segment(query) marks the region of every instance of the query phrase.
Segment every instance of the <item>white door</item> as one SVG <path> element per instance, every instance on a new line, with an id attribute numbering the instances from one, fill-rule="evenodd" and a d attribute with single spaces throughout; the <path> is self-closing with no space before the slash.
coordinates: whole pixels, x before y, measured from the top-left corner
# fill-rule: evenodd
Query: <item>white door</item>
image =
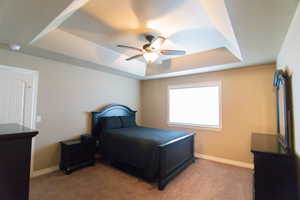
<path id="1" fill-rule="evenodd" d="M 34 119 L 33 115 L 34 111 L 34 95 L 33 86 L 34 74 L 32 73 L 21 72 L 14 70 L 2 69 L 0 66 L 0 124 L 5 123 L 17 123 L 25 126 L 30 128 L 34 128 Z"/>
<path id="2" fill-rule="evenodd" d="M 0 124 L 7 123 L 17 123 L 25 126 L 29 128 L 35 129 L 36 100 L 37 94 L 37 72 L 29 70 L 22 70 L 17 68 L 0 66 Z M 35 139 L 33 139 L 32 144 L 31 175 L 33 171 L 34 145 Z"/>

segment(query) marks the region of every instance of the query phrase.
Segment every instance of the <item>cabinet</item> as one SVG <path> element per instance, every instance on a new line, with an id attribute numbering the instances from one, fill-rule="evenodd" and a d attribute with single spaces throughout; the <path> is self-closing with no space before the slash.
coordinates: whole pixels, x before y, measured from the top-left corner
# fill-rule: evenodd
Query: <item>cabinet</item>
<path id="1" fill-rule="evenodd" d="M 28 200 L 29 196 L 30 167 L 31 161 L 31 151 L 32 137 L 36 136 L 39 132 L 17 124 L 0 124 L 0 199 L 7 200 Z"/>
<path id="2" fill-rule="evenodd" d="M 70 174 L 73 171 L 80 168 L 91 165 L 94 165 L 95 161 L 96 144 L 96 140 L 91 137 L 87 137 L 85 136 L 80 140 L 76 140 L 61 142 L 61 156 L 60 169 L 64 171 L 66 174 Z"/>
<path id="3" fill-rule="evenodd" d="M 276 200 L 298 200 L 297 182 L 296 163 L 295 156 L 284 151 L 278 141 L 277 135 L 261 134 L 253 133 L 252 136 L 251 151 L 254 156 L 254 194 L 255 200 L 265 200 L 269 199 Z"/>

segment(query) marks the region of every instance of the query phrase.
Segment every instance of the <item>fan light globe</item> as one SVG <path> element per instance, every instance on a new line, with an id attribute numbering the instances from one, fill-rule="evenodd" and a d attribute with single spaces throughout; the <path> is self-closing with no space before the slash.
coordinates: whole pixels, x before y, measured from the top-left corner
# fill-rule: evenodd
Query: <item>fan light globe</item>
<path id="1" fill-rule="evenodd" d="M 159 56 L 158 53 L 154 52 L 149 52 L 151 53 L 144 53 L 143 56 L 148 63 L 154 62 Z"/>

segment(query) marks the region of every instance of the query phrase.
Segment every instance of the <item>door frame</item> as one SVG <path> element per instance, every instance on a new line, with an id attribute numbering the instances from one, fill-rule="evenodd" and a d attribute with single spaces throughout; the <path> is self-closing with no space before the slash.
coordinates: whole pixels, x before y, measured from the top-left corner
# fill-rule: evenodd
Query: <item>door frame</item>
<path id="1" fill-rule="evenodd" d="M 36 129 L 36 125 L 37 109 L 38 88 L 39 74 L 39 72 L 34 70 L 23 68 L 8 66 L 0 65 L 0 69 L 13 72 L 28 74 L 30 74 L 32 78 L 32 85 L 30 85 L 30 86 L 32 90 L 32 104 L 30 125 L 31 126 L 27 128 Z M 34 170 L 34 163 L 35 143 L 36 137 L 32 138 L 31 157 L 30 175 L 32 175 Z"/>

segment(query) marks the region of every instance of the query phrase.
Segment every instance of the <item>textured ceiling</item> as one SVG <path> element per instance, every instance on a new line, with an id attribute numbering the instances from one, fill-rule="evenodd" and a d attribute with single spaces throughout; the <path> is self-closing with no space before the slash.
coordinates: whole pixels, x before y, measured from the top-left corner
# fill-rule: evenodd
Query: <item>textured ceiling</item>
<path id="1" fill-rule="evenodd" d="M 54 3 L 52 1 L 30 0 L 0 0 L 0 25 L 1 29 L 0 34 L 0 42 L 5 43 L 12 43 L 27 44 L 49 24 L 53 20 L 70 4 L 71 4 L 72 0 L 61 0 Z"/>
<path id="2" fill-rule="evenodd" d="M 60 26 L 60 29 L 116 51 L 129 56 L 136 54 L 137 52 L 116 47 L 117 44 L 122 44 L 140 47 L 147 42 L 144 37 L 144 34 L 150 33 L 156 36 L 160 35 L 168 38 L 163 47 L 168 49 L 179 49 L 186 50 L 188 54 L 209 50 L 225 46 L 226 40 L 222 34 L 216 30 L 209 17 L 203 7 L 200 0 L 167 0 L 163 1 L 159 0 L 149 0 L 145 1 L 137 0 L 112 0 L 108 1 L 100 0 L 90 0 L 89 2 Z M 171 57 L 162 56 L 163 60 Z"/>
<path id="3" fill-rule="evenodd" d="M 298 2 L 298 0 L 198 0 L 82 0 L 53 0 L 45 2 L 38 0 L 19 1 L 15 0 L 1 0 L 0 5 L 0 43 L 9 44 L 22 44 L 21 52 L 69 63 L 78 63 L 82 66 L 124 75 L 132 76 L 142 79 L 164 77 L 206 72 L 269 62 L 274 62 Z M 163 49 L 178 49 L 188 51 L 186 56 L 161 56 L 157 63 L 146 64 L 143 58 L 129 61 L 124 61 L 128 57 L 134 55 L 138 52 L 115 47 L 119 44 L 141 47 L 146 41 L 143 36 L 148 33 L 164 36 L 168 40 L 163 44 Z"/>

